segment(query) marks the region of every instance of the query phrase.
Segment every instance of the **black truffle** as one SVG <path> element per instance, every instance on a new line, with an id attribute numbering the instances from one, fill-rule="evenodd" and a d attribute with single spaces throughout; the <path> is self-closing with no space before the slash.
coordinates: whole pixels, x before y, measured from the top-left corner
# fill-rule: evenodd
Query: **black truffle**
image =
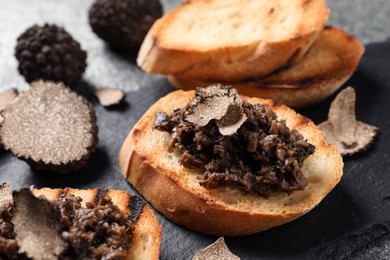
<path id="1" fill-rule="evenodd" d="M 91 7 L 89 13 L 89 21 L 93 30 L 99 37 L 118 49 L 128 50 L 134 48 L 138 48 L 142 43 L 145 36 L 155 20 L 162 16 L 163 13 L 161 4 L 159 0 L 97 0 Z"/>
<path id="2" fill-rule="evenodd" d="M 18 70 L 24 76 L 27 82 L 31 82 L 40 79 L 51 80 L 57 82 L 62 82 L 67 85 L 71 85 L 79 81 L 86 67 L 86 52 L 82 50 L 79 43 L 72 38 L 72 36 L 61 27 L 54 25 L 45 24 L 43 27 L 35 25 L 26 30 L 23 34 L 18 37 L 15 51 L 15 55 L 19 62 Z"/>
<path id="3" fill-rule="evenodd" d="M 95 111 L 91 103 L 64 85 L 51 82 L 37 81 L 32 83 L 28 91 L 20 93 L 13 103 L 6 107 L 2 112 L 4 120 L 0 127 L 0 142 L 6 150 L 10 150 L 14 155 L 26 161 L 34 169 L 38 171 L 50 171 L 62 173 L 66 173 L 77 170 L 85 166 L 88 161 L 95 150 L 98 140 L 98 129 L 96 123 L 96 118 Z"/>

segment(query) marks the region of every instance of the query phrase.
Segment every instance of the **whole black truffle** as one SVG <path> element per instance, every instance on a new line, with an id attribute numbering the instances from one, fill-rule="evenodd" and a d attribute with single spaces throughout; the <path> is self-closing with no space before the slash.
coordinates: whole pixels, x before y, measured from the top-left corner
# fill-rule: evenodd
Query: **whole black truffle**
<path id="1" fill-rule="evenodd" d="M 120 49 L 127 50 L 134 48 L 138 48 L 142 43 L 145 36 L 155 20 L 162 16 L 163 13 L 161 4 L 159 0 L 97 0 L 91 7 L 89 11 L 89 21 L 94 32 L 102 39 L 106 41 L 113 46 Z"/>
<path id="2" fill-rule="evenodd" d="M 86 67 L 86 52 L 82 50 L 79 43 L 72 38 L 72 36 L 61 27 L 54 25 L 45 24 L 44 26 L 35 25 L 29 28 L 22 34 L 18 37 L 15 51 L 15 55 L 19 62 L 18 70 L 24 76 L 27 82 L 31 82 L 35 80 L 42 79 L 50 80 L 58 82 L 63 82 L 67 85 L 71 85 L 79 81 Z"/>

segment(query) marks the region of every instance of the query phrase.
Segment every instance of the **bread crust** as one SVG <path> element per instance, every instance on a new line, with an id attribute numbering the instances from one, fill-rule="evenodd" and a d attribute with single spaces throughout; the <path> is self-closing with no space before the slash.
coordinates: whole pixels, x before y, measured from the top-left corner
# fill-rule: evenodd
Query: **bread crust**
<path id="1" fill-rule="evenodd" d="M 297 30 L 279 39 L 258 38 L 236 42 L 232 39 L 224 44 L 220 44 L 215 46 L 197 45 L 190 41 L 176 44 L 178 38 L 170 35 L 169 30 L 173 27 L 177 26 L 176 21 L 183 18 L 181 14 L 187 12 L 196 6 L 207 5 L 211 1 L 201 0 L 195 1 L 191 0 L 185 3 L 156 21 L 146 36 L 138 54 L 137 63 L 145 72 L 172 75 L 183 78 L 205 80 L 237 81 L 266 75 L 279 68 L 296 63 L 302 58 L 322 30 L 328 18 L 330 12 L 325 5 L 325 0 L 317 0 L 311 1 L 297 0 L 302 7 L 302 16 L 310 17 L 310 25 L 306 25 L 303 19 L 290 26 L 296 26 Z M 236 5 L 235 9 L 240 11 L 242 5 L 229 0 L 228 4 Z M 204 12 L 208 12 L 212 17 L 218 10 L 209 11 L 203 7 Z M 273 26 L 277 19 L 272 19 L 269 26 Z M 199 19 L 188 15 L 185 19 Z M 207 25 L 205 25 L 205 34 L 207 34 Z M 230 37 L 226 35 L 223 40 Z M 224 19 L 229 21 L 229 16 Z M 260 18 L 254 17 L 256 21 Z M 272 12 L 278 13 L 278 10 Z"/>
<path id="2" fill-rule="evenodd" d="M 133 237 L 129 249 L 128 255 L 126 259 L 159 259 L 160 246 L 162 238 L 162 229 L 158 222 L 158 221 L 150 207 L 145 204 L 139 210 L 139 214 L 134 223 Z M 41 188 L 43 189 L 35 189 L 32 191 L 35 196 L 44 196 L 49 200 L 53 201 L 58 199 L 61 194 L 70 194 L 81 197 L 83 199 L 82 204 L 84 207 L 86 202 L 95 202 L 101 192 L 111 197 L 113 204 L 119 207 L 120 210 L 128 214 L 132 215 L 134 214 L 131 209 L 131 201 L 132 196 L 126 191 L 93 189 L 83 190 L 68 188 L 62 189 Z"/>
<path id="3" fill-rule="evenodd" d="M 323 135 L 311 121 L 285 106 L 277 105 L 270 100 L 265 100 L 257 98 L 245 98 L 252 103 L 261 103 L 270 105 L 279 118 L 287 119 L 287 125 L 300 131 L 307 140 L 316 146 L 316 151 L 304 163 L 303 172 L 310 182 L 304 191 L 297 191 L 290 195 L 284 193 L 278 194 L 267 199 L 255 194 L 251 194 L 231 188 L 207 189 L 198 184 L 202 172 L 198 170 L 189 170 L 178 164 L 179 157 L 174 152 L 168 150 L 169 134 L 153 129 L 156 112 L 171 112 L 174 108 L 183 107 L 193 96 L 194 92 L 177 90 L 158 100 L 135 125 L 125 140 L 120 151 L 119 160 L 122 172 L 127 179 L 152 205 L 168 219 L 180 225 L 197 232 L 214 235 L 225 236 L 245 235 L 259 232 L 288 222 L 306 213 L 318 204 L 333 188 L 339 181 L 342 175 L 343 161 L 334 146 L 325 144 Z"/>
<path id="4" fill-rule="evenodd" d="M 364 52 L 364 46 L 360 43 L 358 39 L 339 28 L 331 27 L 326 27 L 322 32 L 305 57 L 297 63 L 290 67 L 271 74 L 263 78 L 257 78 L 242 82 L 224 82 L 223 84 L 231 85 L 237 89 L 243 95 L 272 99 L 276 102 L 281 103 L 293 108 L 302 108 L 316 104 L 324 100 L 338 90 L 352 75 L 356 69 Z M 168 79 L 174 87 L 188 90 L 197 87 L 206 87 L 211 84 L 218 82 L 214 81 L 204 81 L 182 78 L 174 76 L 169 76 Z"/>

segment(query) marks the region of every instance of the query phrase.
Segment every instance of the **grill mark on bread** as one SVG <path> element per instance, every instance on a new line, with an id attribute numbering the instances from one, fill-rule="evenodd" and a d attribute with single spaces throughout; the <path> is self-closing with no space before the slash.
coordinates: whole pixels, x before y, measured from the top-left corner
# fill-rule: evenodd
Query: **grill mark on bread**
<path id="1" fill-rule="evenodd" d="M 141 134 L 141 130 L 137 128 L 135 129 L 134 129 L 132 134 L 133 134 L 134 137 L 139 136 Z"/>
<path id="2" fill-rule="evenodd" d="M 273 14 L 275 10 L 273 6 L 272 9 L 271 7 L 268 13 L 268 15 L 269 15 Z"/>
<path id="3" fill-rule="evenodd" d="M 128 207 L 130 210 L 131 214 L 128 215 L 128 219 L 132 221 L 134 223 L 136 223 L 138 219 L 141 214 L 145 204 L 145 201 L 141 198 L 137 196 L 129 196 L 127 203 Z"/>
<path id="4" fill-rule="evenodd" d="M 95 205 L 98 204 L 99 200 L 99 199 L 101 196 L 105 196 L 107 194 L 107 190 L 105 189 L 98 189 L 95 196 L 94 197 L 93 201 Z"/>

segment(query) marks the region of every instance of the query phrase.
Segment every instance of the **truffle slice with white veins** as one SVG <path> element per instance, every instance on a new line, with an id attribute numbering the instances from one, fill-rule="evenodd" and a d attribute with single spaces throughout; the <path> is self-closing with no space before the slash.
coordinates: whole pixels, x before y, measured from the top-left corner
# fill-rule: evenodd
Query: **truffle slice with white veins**
<path id="1" fill-rule="evenodd" d="M 327 142 L 335 145 L 338 151 L 342 155 L 351 155 L 365 148 L 373 141 L 378 129 L 377 127 L 356 120 L 355 107 L 356 96 L 355 91 L 352 87 L 349 87 L 339 93 L 335 99 L 331 104 L 328 116 L 328 120 L 318 125 L 319 128 L 324 132 Z"/>
<path id="2" fill-rule="evenodd" d="M 58 259 L 58 256 L 66 249 L 66 245 L 61 236 L 61 220 L 60 212 L 53 207 L 51 205 L 49 201 L 41 199 L 35 197 L 29 189 L 26 188 L 19 191 L 14 191 L 13 195 L 15 210 L 12 221 L 16 235 L 16 240 L 18 244 L 20 253 L 26 253 L 28 257 L 35 259 Z"/>
<path id="3" fill-rule="evenodd" d="M 67 173 L 71 171 L 76 170 L 84 166 L 93 153 L 98 142 L 96 120 L 95 112 L 92 105 L 85 99 L 74 92 L 64 85 L 51 82 L 38 81 L 33 83 L 28 91 L 20 93 L 13 102 L 2 111 L 3 122 L 0 126 L 0 141 L 3 145 L 5 149 L 9 150 L 16 156 L 26 161 L 36 170 L 53 171 L 63 173 Z"/>
<path id="4" fill-rule="evenodd" d="M 10 103 L 12 103 L 14 99 L 15 99 L 18 94 L 18 91 L 14 88 L 12 88 L 0 93 L 0 111 L 4 110 Z"/>
<path id="5" fill-rule="evenodd" d="M 219 259 L 230 260 L 239 260 L 240 258 L 232 253 L 228 248 L 225 242 L 223 237 L 221 237 L 212 244 L 203 249 L 198 250 L 195 255 L 194 254 L 193 260 L 215 260 Z"/>
<path id="6" fill-rule="evenodd" d="M 7 206 L 8 204 L 12 202 L 12 192 L 11 188 L 8 184 L 4 183 L 1 185 L 0 186 L 0 212 L 1 212 L 3 208 Z"/>
<path id="7" fill-rule="evenodd" d="M 96 90 L 94 94 L 102 106 L 107 107 L 119 104 L 123 99 L 125 96 L 125 94 L 123 90 L 116 89 L 112 88 L 103 88 Z"/>
<path id="8" fill-rule="evenodd" d="M 186 115 L 186 120 L 199 126 L 206 126 L 212 119 L 216 120 L 219 132 L 226 136 L 234 134 L 246 120 L 247 118 L 243 112 L 242 101 L 236 90 L 231 87 L 224 87 L 220 84 L 216 85 L 212 85 L 205 89 L 197 89 L 196 94 L 196 98 L 192 105 L 193 105 L 193 113 Z"/>

